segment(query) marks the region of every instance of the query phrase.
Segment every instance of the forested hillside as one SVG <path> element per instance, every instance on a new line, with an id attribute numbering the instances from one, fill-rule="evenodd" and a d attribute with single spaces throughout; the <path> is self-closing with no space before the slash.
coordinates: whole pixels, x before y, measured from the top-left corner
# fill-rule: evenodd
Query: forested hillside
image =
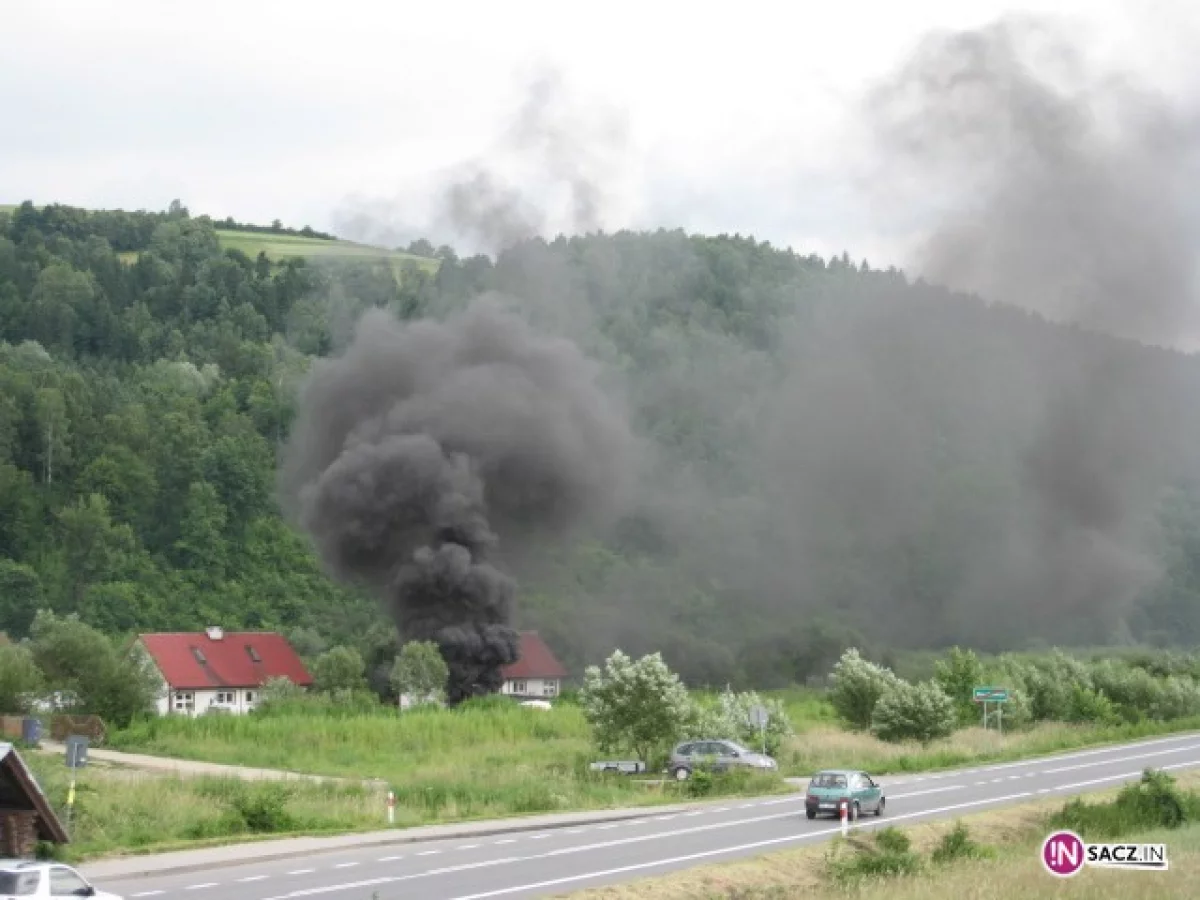
<path id="1" fill-rule="evenodd" d="M 637 504 L 610 535 L 513 563 L 520 577 L 520 624 L 539 628 L 573 667 L 620 647 L 632 653 L 658 649 L 692 682 L 754 681 L 763 686 L 826 671 L 845 642 L 862 637 L 874 648 L 970 643 L 993 648 L 1038 642 L 1200 642 L 1200 526 L 1190 482 L 1200 471 L 1200 431 L 1191 403 L 1200 393 L 1200 360 L 1046 323 L 1037 316 L 947 293 L 849 260 L 798 256 L 746 238 L 626 233 L 524 243 L 497 258 L 460 259 L 443 247 L 437 269 L 369 260 L 277 262 L 220 247 L 212 222 L 176 204 L 166 213 L 95 212 L 27 204 L 0 218 L 0 628 L 20 638 L 40 606 L 78 615 L 110 633 L 223 626 L 283 628 L 305 648 L 355 642 L 375 666 L 391 662 L 395 640 L 372 600 L 336 586 L 323 575 L 306 541 L 281 520 L 275 497 L 276 454 L 287 433 L 297 388 L 312 356 L 333 351 L 365 306 L 386 306 L 402 318 L 446 314 L 483 290 L 499 291 L 543 328 L 572 337 L 601 362 L 648 447 Z M 1111 385 L 1103 405 L 1072 406 L 1069 386 L 1100 371 Z M 1068 442 L 1050 425 L 1079 421 Z"/>

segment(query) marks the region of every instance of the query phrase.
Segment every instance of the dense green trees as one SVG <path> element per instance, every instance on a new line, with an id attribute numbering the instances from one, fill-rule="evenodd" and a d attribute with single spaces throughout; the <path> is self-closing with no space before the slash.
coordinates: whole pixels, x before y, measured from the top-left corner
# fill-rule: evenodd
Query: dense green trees
<path id="1" fill-rule="evenodd" d="M 0 217 L 0 628 L 16 639 L 29 634 L 38 608 L 71 615 L 112 635 L 206 626 L 284 629 L 313 657 L 332 646 L 354 646 L 371 687 L 387 696 L 400 643 L 372 600 L 325 578 L 305 540 L 283 522 L 275 500 L 275 453 L 292 420 L 294 392 L 312 357 L 336 348 L 363 307 L 385 306 L 403 317 L 444 314 L 482 291 L 499 291 L 542 326 L 574 338 L 599 360 L 649 447 L 637 506 L 610 532 L 521 561 L 520 625 L 537 628 L 576 673 L 619 647 L 636 656 L 657 650 L 691 684 L 771 686 L 823 675 L 846 646 L 973 644 L 1004 649 L 1030 640 L 1200 642 L 1200 506 L 1191 487 L 1200 475 L 1200 425 L 1186 412 L 1200 389 L 1200 361 L 1051 325 L 1034 315 L 961 297 L 841 258 L 803 257 L 741 236 L 702 238 L 666 231 L 526 242 L 490 260 L 419 242 L 409 249 L 438 258 L 436 271 L 379 260 L 276 263 L 222 248 L 213 222 L 176 204 L 162 213 L 95 212 L 27 203 Z M 1122 450 L 1120 470 L 1129 523 L 1158 518 L 1144 541 L 1160 570 L 1084 614 L 1052 578 L 1022 581 L 1039 538 L 1023 461 L 1047 413 L 1046 394 L 1099 353 L 1128 376 L 1107 407 L 1087 410 L 1098 440 L 1117 430 L 1140 438 Z"/>

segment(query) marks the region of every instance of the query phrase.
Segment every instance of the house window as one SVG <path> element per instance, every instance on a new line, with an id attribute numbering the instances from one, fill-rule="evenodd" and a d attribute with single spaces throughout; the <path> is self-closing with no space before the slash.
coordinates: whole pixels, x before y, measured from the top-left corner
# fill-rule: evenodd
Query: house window
<path id="1" fill-rule="evenodd" d="M 207 664 L 207 660 L 202 650 L 197 647 L 192 647 L 191 650 L 195 659 L 199 664 L 203 665 Z"/>
<path id="2" fill-rule="evenodd" d="M 194 709 L 194 692 L 176 692 L 174 696 L 174 707 L 175 711 L 184 712 L 190 711 Z"/>
<path id="3" fill-rule="evenodd" d="M 543 685 L 543 694 L 546 696 L 553 696 L 557 694 L 558 685 L 556 681 L 546 681 Z"/>
<path id="4" fill-rule="evenodd" d="M 235 693 L 231 691 L 229 692 L 217 692 L 215 702 L 218 704 L 228 704 L 232 705 L 235 701 Z"/>
<path id="5" fill-rule="evenodd" d="M 517 694 L 522 694 L 527 692 L 527 682 L 523 680 L 512 681 L 512 693 Z"/>
<path id="6" fill-rule="evenodd" d="M 252 645 L 246 645 L 246 651 L 252 661 L 259 664 L 262 660 L 257 650 Z"/>
<path id="7" fill-rule="evenodd" d="M 246 691 L 246 703 L 253 703 L 254 701 L 255 695 L 253 691 Z"/>

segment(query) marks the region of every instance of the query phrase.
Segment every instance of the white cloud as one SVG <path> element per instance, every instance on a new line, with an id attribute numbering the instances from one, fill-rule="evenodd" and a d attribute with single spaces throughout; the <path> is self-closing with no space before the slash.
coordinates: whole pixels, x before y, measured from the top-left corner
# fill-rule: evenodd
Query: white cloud
<path id="1" fill-rule="evenodd" d="M 520 99 L 522 77 L 540 62 L 557 65 L 580 93 L 625 110 L 632 133 L 612 224 L 663 225 L 754 234 L 778 243 L 800 242 L 799 251 L 846 249 L 884 264 L 902 237 L 852 202 L 848 113 L 867 80 L 883 75 L 928 28 L 979 26 L 1011 6 L 989 0 L 921 0 L 899 5 L 852 0 L 829 4 L 742 2 L 720 6 L 648 0 L 585 5 L 547 2 L 313 3 L 215 0 L 199 5 L 132 0 L 29 0 L 7 4 L 0 92 L 5 138 L 0 143 L 0 202 L 59 200 L 83 205 L 163 208 L 176 195 L 195 210 L 263 222 L 276 218 L 330 228 L 336 210 L 350 194 L 391 199 L 430 187 L 438 170 L 486 151 Z M 1099 31 L 1101 51 L 1176 80 L 1190 62 L 1184 37 L 1198 20 L 1185 2 L 1138 3 L 1063 1 L 1026 4 L 1025 9 L 1083 14 Z"/>

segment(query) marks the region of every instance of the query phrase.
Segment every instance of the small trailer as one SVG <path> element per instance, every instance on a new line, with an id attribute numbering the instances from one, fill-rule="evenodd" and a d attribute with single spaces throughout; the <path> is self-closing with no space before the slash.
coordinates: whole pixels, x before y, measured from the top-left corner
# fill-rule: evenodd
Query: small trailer
<path id="1" fill-rule="evenodd" d="M 624 774 L 636 774 L 643 773 L 647 771 L 645 762 L 640 761 L 600 761 L 589 764 L 592 771 L 612 772 L 616 772 Z"/>

